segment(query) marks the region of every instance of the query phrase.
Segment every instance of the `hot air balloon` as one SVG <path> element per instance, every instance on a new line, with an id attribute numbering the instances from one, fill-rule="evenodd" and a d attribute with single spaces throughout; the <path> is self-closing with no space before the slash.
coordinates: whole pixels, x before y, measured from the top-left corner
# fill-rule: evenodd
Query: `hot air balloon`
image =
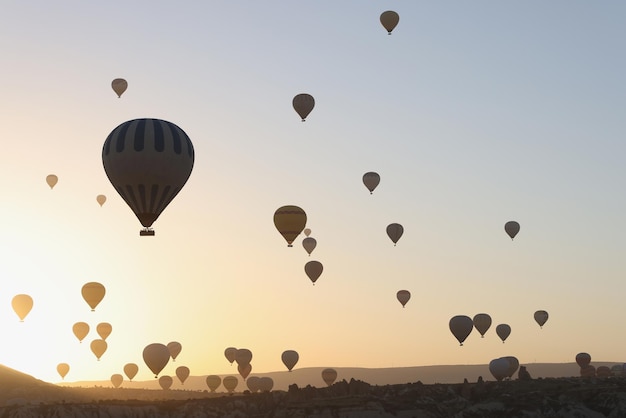
<path id="1" fill-rule="evenodd" d="M 465 340 L 469 335 L 474 328 L 473 321 L 470 317 L 463 315 L 457 315 L 450 319 L 449 324 L 450 330 L 455 337 L 459 342 L 461 346 Z"/>
<path id="2" fill-rule="evenodd" d="M 399 22 L 399 15 L 394 11 L 389 10 L 384 12 L 380 16 L 380 21 L 383 26 L 388 32 L 389 36 L 393 30 Z"/>
<path id="3" fill-rule="evenodd" d="M 236 388 L 238 384 L 238 379 L 234 376 L 226 376 L 222 381 L 222 383 L 225 389 L 229 392 L 233 392 L 235 388 Z"/>
<path id="4" fill-rule="evenodd" d="M 111 86 L 114 91 L 118 96 L 118 98 L 120 98 L 122 94 L 127 90 L 128 84 L 126 80 L 121 78 L 117 78 L 112 81 Z"/>
<path id="5" fill-rule="evenodd" d="M 194 163 L 194 150 L 191 140 L 183 130 L 173 123 L 158 119 L 145 118 L 127 121 L 115 128 L 106 139 L 102 151 L 102 159 L 105 172 L 112 184 L 134 213 L 144 227 L 139 235 L 155 235 L 150 227 L 183 187 L 191 174 Z"/>
<path id="6" fill-rule="evenodd" d="M 296 351 L 292 350 L 287 350 L 282 353 L 281 358 L 283 363 L 287 368 L 290 372 L 297 363 L 299 359 L 299 355 Z"/>
<path id="7" fill-rule="evenodd" d="M 111 382 L 115 388 L 119 388 L 121 385 L 123 381 L 123 376 L 120 374 L 113 374 L 111 377 Z"/>
<path id="8" fill-rule="evenodd" d="M 259 390 L 263 392 L 270 392 L 272 389 L 274 385 L 273 379 L 269 377 L 265 376 L 259 379 Z"/>
<path id="9" fill-rule="evenodd" d="M 291 205 L 283 206 L 277 209 L 274 214 L 274 222 L 275 226 L 279 232 L 288 243 L 288 247 L 292 247 L 292 243 L 305 227 L 307 219 L 307 215 L 300 207 Z"/>
<path id="10" fill-rule="evenodd" d="M 598 366 L 596 370 L 596 376 L 602 378 L 610 377 L 612 375 L 611 370 L 608 366 Z"/>
<path id="11" fill-rule="evenodd" d="M 304 234 L 307 238 L 311 233 L 311 229 L 309 228 L 305 228 L 303 231 Z"/>
<path id="12" fill-rule="evenodd" d="M 96 339 L 91 342 L 90 347 L 92 352 L 96 357 L 99 361 L 101 357 L 105 352 L 107 349 L 108 345 L 105 340 L 101 339 Z"/>
<path id="13" fill-rule="evenodd" d="M 99 336 L 104 340 L 106 340 L 109 335 L 110 335 L 112 331 L 112 327 L 110 323 L 102 322 L 104 323 L 99 323 L 96 328 L 96 330 Z"/>
<path id="14" fill-rule="evenodd" d="M 239 364 L 237 368 L 239 373 L 245 381 L 249 374 L 251 373 L 252 367 L 251 363 L 244 364 L 246 365 Z"/>
<path id="15" fill-rule="evenodd" d="M 216 375 L 208 375 L 206 378 L 206 383 L 210 390 L 213 392 L 219 387 L 221 383 L 221 379 L 220 376 Z"/>
<path id="16" fill-rule="evenodd" d="M 51 174 L 46 177 L 46 181 L 50 188 L 53 189 L 54 187 L 58 182 L 58 178 L 56 175 L 52 174 Z"/>
<path id="17" fill-rule="evenodd" d="M 135 377 L 138 372 L 138 365 L 134 363 L 128 363 L 123 367 L 124 372 L 130 381 Z"/>
<path id="18" fill-rule="evenodd" d="M 372 194 L 375 188 L 379 185 L 380 181 L 380 177 L 378 173 L 374 172 L 368 172 L 363 175 L 363 176 L 362 180 L 367 189 L 371 192 L 369 193 Z"/>
<path id="19" fill-rule="evenodd" d="M 315 239 L 315 238 L 310 237 L 306 237 L 305 239 L 304 237 L 302 244 L 304 248 L 309 255 L 309 257 L 311 253 L 315 248 L 317 243 Z"/>
<path id="20" fill-rule="evenodd" d="M 32 309 L 33 305 L 33 301 L 32 297 L 26 294 L 19 294 L 14 296 L 11 303 L 14 311 L 18 316 L 21 322 L 23 322 L 25 318 L 29 313 Z"/>
<path id="21" fill-rule="evenodd" d="M 167 347 L 170 353 L 172 359 L 174 362 L 176 358 L 180 353 L 182 349 L 182 345 L 178 342 L 174 341 L 167 344 Z"/>
<path id="22" fill-rule="evenodd" d="M 232 364 L 235 360 L 237 349 L 238 348 L 233 347 L 229 347 L 225 349 L 224 354 L 227 360 Z"/>
<path id="23" fill-rule="evenodd" d="M 543 310 L 539 310 L 534 313 L 534 318 L 536 322 L 540 325 L 540 329 L 546 323 L 548 319 L 548 315 L 547 311 Z"/>
<path id="24" fill-rule="evenodd" d="M 296 111 L 301 118 L 303 123 L 307 117 L 313 109 L 315 105 L 315 100 L 311 95 L 304 93 L 295 96 L 292 102 L 294 110 Z"/>
<path id="25" fill-rule="evenodd" d="M 389 225 L 388 225 L 386 229 L 387 234 L 394 244 L 394 247 L 396 244 L 403 234 L 404 231 L 403 226 L 397 223 L 393 223 Z"/>
<path id="26" fill-rule="evenodd" d="M 506 223 L 504 227 L 505 231 L 510 237 L 513 241 L 514 238 L 518 233 L 520 229 L 520 226 L 518 222 L 514 221 L 510 221 Z"/>
<path id="27" fill-rule="evenodd" d="M 170 353 L 166 345 L 159 343 L 153 343 L 146 346 L 143 351 L 143 357 L 144 361 L 150 370 L 155 374 L 155 379 L 158 375 L 168 363 L 170 358 Z"/>
<path id="28" fill-rule="evenodd" d="M 327 385 L 327 386 L 331 386 L 333 384 L 337 377 L 337 371 L 331 368 L 327 368 L 323 370 L 321 374 L 324 381 Z"/>
<path id="29" fill-rule="evenodd" d="M 511 332 L 511 327 L 507 324 L 498 324 L 496 328 L 496 333 L 501 339 L 503 343 L 507 339 Z"/>
<path id="30" fill-rule="evenodd" d="M 82 296 L 83 298 L 91 308 L 91 311 L 94 311 L 97 306 L 103 299 L 105 295 L 105 288 L 102 284 L 95 282 L 89 282 L 84 285 L 81 290 Z"/>
<path id="31" fill-rule="evenodd" d="M 519 367 L 519 361 L 516 357 L 512 356 L 507 356 L 502 358 L 506 359 L 509 363 L 509 367 L 507 371 L 507 377 L 512 378 L 514 374 L 517 370 Z"/>
<path id="32" fill-rule="evenodd" d="M 493 359 L 489 364 L 489 369 L 493 376 L 499 381 L 503 380 L 504 378 L 508 376 L 508 372 L 509 370 L 510 364 L 508 360 L 504 358 Z"/>
<path id="33" fill-rule="evenodd" d="M 184 366 L 178 366 L 175 372 L 177 377 L 178 377 L 181 382 L 181 384 L 184 384 L 185 380 L 189 377 L 190 373 L 190 369 L 188 367 Z"/>
<path id="34" fill-rule="evenodd" d="M 596 376 L 596 370 L 594 366 L 592 365 L 587 365 L 585 366 L 580 368 L 580 373 L 581 377 L 590 378 L 592 378 Z"/>
<path id="35" fill-rule="evenodd" d="M 410 299 L 411 295 L 409 291 L 407 290 L 399 290 L 397 293 L 397 298 L 400 303 L 401 303 L 403 308 L 404 308 L 406 304 Z"/>
<path id="36" fill-rule="evenodd" d="M 172 377 L 166 375 L 159 377 L 159 384 L 163 390 L 169 390 L 173 383 L 173 381 Z"/>
<path id="37" fill-rule="evenodd" d="M 89 331 L 90 328 L 88 324 L 84 322 L 77 322 L 73 325 L 72 329 L 74 334 L 81 343 L 84 338 L 88 335 Z"/>
<path id="38" fill-rule="evenodd" d="M 590 364 L 591 358 L 591 357 L 588 353 L 582 352 L 576 355 L 575 359 L 577 364 L 582 368 Z"/>
<path id="39" fill-rule="evenodd" d="M 237 350 L 235 356 L 235 360 L 239 366 L 244 366 L 250 363 L 252 359 L 252 353 L 249 349 L 243 348 Z"/>
<path id="40" fill-rule="evenodd" d="M 305 272 L 314 285 L 315 283 L 322 273 L 323 271 L 323 265 L 318 261 L 310 261 L 305 264 L 304 268 Z"/>
<path id="41" fill-rule="evenodd" d="M 60 376 L 61 376 L 63 380 L 64 378 L 68 373 L 70 369 L 70 368 L 69 364 L 65 363 L 59 363 L 57 366 L 57 371 Z"/>
<path id="42" fill-rule="evenodd" d="M 102 208 L 103 205 L 106 201 L 106 196 L 101 194 L 99 195 L 97 195 L 96 200 Z"/>
<path id="43" fill-rule="evenodd" d="M 260 378 L 257 376 L 251 376 L 246 380 L 246 384 L 251 393 L 256 393 L 259 389 L 259 384 Z"/>
<path id="44" fill-rule="evenodd" d="M 474 316 L 473 321 L 474 326 L 481 335 L 481 338 L 484 338 L 484 335 L 490 327 L 492 323 L 492 319 L 488 314 L 484 313 L 480 313 Z"/>

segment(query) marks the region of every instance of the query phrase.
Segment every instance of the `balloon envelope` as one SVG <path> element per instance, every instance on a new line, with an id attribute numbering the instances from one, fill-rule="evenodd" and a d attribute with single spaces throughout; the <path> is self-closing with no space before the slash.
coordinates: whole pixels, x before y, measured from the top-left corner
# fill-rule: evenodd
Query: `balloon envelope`
<path id="1" fill-rule="evenodd" d="M 80 342 L 88 335 L 90 328 L 88 324 L 84 322 L 77 322 L 73 325 L 72 329 L 74 334 Z"/>
<path id="2" fill-rule="evenodd" d="M 305 272 L 314 285 L 315 283 L 322 273 L 323 271 L 323 265 L 318 261 L 310 261 L 305 264 L 304 268 Z"/>
<path id="3" fill-rule="evenodd" d="M 178 377 L 181 382 L 181 384 L 184 384 L 185 380 L 189 377 L 190 373 L 190 369 L 188 367 L 184 366 L 178 366 L 175 372 L 177 377 Z"/>
<path id="4" fill-rule="evenodd" d="M 97 306 L 103 299 L 105 295 L 105 287 L 101 284 L 97 282 L 89 282 L 82 287 L 81 292 L 83 298 L 91 308 L 93 312 Z"/>
<path id="5" fill-rule="evenodd" d="M 106 340 L 109 335 L 110 335 L 112 331 L 112 327 L 110 323 L 102 322 L 104 323 L 99 323 L 96 328 L 96 330 L 99 336 L 104 340 Z"/>
<path id="6" fill-rule="evenodd" d="M 182 345 L 178 342 L 174 341 L 167 344 L 167 347 L 169 351 L 171 357 L 174 362 L 176 358 L 180 353 L 182 349 Z"/>
<path id="7" fill-rule="evenodd" d="M 368 172 L 363 175 L 363 176 L 362 180 L 367 189 L 371 192 L 369 193 L 372 194 L 375 188 L 379 185 L 380 181 L 380 177 L 378 173 L 374 172 Z"/>
<path id="8" fill-rule="evenodd" d="M 583 352 L 581 352 L 576 355 L 575 359 L 577 364 L 582 368 L 590 364 L 591 358 L 590 354 Z"/>
<path id="9" fill-rule="evenodd" d="M 260 389 L 259 385 L 260 381 L 260 377 L 256 376 L 251 376 L 246 380 L 246 384 L 251 393 L 255 393 L 256 392 Z"/>
<path id="10" fill-rule="evenodd" d="M 149 228 L 184 186 L 190 175 L 194 164 L 194 148 L 190 139 L 182 129 L 173 123 L 158 119 L 144 118 L 127 121 L 121 124 L 112 131 L 104 142 L 102 153 L 103 166 L 109 180 L 145 228 L 140 235 L 154 235 Z"/>
<path id="11" fill-rule="evenodd" d="M 496 328 L 496 334 L 500 337 L 503 342 L 507 339 L 511 332 L 511 327 L 507 324 L 499 324 Z"/>
<path id="12" fill-rule="evenodd" d="M 509 363 L 509 367 L 507 371 L 507 377 L 512 378 L 514 374 L 517 370 L 519 367 L 519 362 L 517 358 L 513 356 L 507 356 L 502 358 L 506 359 Z"/>
<path id="13" fill-rule="evenodd" d="M 120 374 L 113 374 L 111 377 L 111 381 L 113 385 L 115 388 L 119 388 L 123 381 L 123 376 Z"/>
<path id="14" fill-rule="evenodd" d="M 411 295 L 409 291 L 407 290 L 401 290 L 397 292 L 397 297 L 398 301 L 402 304 L 403 308 L 410 299 Z"/>
<path id="15" fill-rule="evenodd" d="M 404 229 L 403 231 L 403 226 L 397 223 L 392 223 L 387 226 L 386 230 L 387 234 L 394 244 L 395 247 L 395 245 L 401 237 L 403 235 Z"/>
<path id="16" fill-rule="evenodd" d="M 287 350 L 282 353 L 281 358 L 282 362 L 290 372 L 297 363 L 299 359 L 299 355 L 296 351 L 292 350 Z"/>
<path id="17" fill-rule="evenodd" d="M 518 222 L 514 221 L 510 221 L 506 223 L 504 227 L 505 231 L 509 236 L 512 240 L 518 233 L 520 229 L 520 226 Z"/>
<path id="18" fill-rule="evenodd" d="M 91 350 L 98 360 L 100 360 L 101 356 L 104 354 L 107 349 L 108 345 L 105 340 L 101 339 L 96 339 L 91 342 L 90 346 Z"/>
<path id="19" fill-rule="evenodd" d="M 12 307 L 14 311 L 22 322 L 32 309 L 33 305 L 33 301 L 32 297 L 26 294 L 18 294 L 12 298 Z"/>
<path id="20" fill-rule="evenodd" d="M 307 217 L 306 213 L 300 207 L 292 205 L 287 205 L 279 208 L 275 211 L 273 220 L 275 226 L 279 232 L 287 242 L 289 247 L 291 247 L 293 242 L 302 231 L 306 225 Z"/>
<path id="21" fill-rule="evenodd" d="M 399 22 L 399 15 L 394 11 L 389 10 L 384 12 L 380 16 L 380 21 L 383 26 L 388 32 L 389 36 L 393 30 Z"/>
<path id="22" fill-rule="evenodd" d="M 293 98 L 292 103 L 294 109 L 298 114 L 301 118 L 304 123 L 307 117 L 313 109 L 315 105 L 315 99 L 309 94 L 303 93 L 297 95 Z"/>
<path id="23" fill-rule="evenodd" d="M 317 243 L 315 239 L 311 237 L 307 237 L 303 240 L 302 244 L 307 253 L 310 255 L 311 253 L 315 248 Z"/>
<path id="24" fill-rule="evenodd" d="M 208 375 L 206 378 L 206 383 L 210 390 L 213 392 L 219 387 L 221 383 L 221 379 L 220 376 L 216 375 Z"/>
<path id="25" fill-rule="evenodd" d="M 227 391 L 232 393 L 237 386 L 238 384 L 238 379 L 234 376 L 227 376 L 223 379 L 222 383 Z"/>
<path id="26" fill-rule="evenodd" d="M 51 189 L 58 183 L 58 176 L 54 175 L 55 174 L 51 174 L 46 177 L 46 181 L 47 183 Z"/>
<path id="27" fill-rule="evenodd" d="M 548 315 L 547 311 L 543 310 L 539 310 L 534 313 L 534 317 L 535 321 L 539 324 L 541 328 L 546 323 L 548 319 Z"/>
<path id="28" fill-rule="evenodd" d="M 328 368 L 323 370 L 321 374 L 324 381 L 327 385 L 327 386 L 331 386 L 333 384 L 337 377 L 337 373 L 336 369 Z"/>
<path id="29" fill-rule="evenodd" d="M 106 201 L 106 196 L 101 194 L 99 195 L 97 195 L 96 199 L 100 206 L 102 207 L 103 205 Z"/>
<path id="30" fill-rule="evenodd" d="M 492 319 L 488 314 L 484 313 L 480 313 L 474 316 L 473 321 L 474 326 L 481 335 L 482 338 L 484 338 L 484 335 L 490 327 L 492 323 Z"/>
<path id="31" fill-rule="evenodd" d="M 269 377 L 265 376 L 259 379 L 259 390 L 263 392 L 267 392 L 271 391 L 274 385 L 273 379 Z"/>
<path id="32" fill-rule="evenodd" d="M 238 366 L 238 371 L 244 380 L 248 377 L 251 372 L 252 368 L 252 364 L 248 363 L 244 365 L 240 364 Z"/>
<path id="33" fill-rule="evenodd" d="M 307 238 L 311 233 L 311 229 L 309 228 L 305 228 L 303 231 L 304 234 Z"/>
<path id="34" fill-rule="evenodd" d="M 62 377 L 63 380 L 65 376 L 66 376 L 70 369 L 70 368 L 69 364 L 65 363 L 59 363 L 57 366 L 57 370 L 58 374 Z"/>
<path id="35" fill-rule="evenodd" d="M 118 99 L 125 92 L 128 86 L 128 84 L 126 80 L 122 78 L 117 78 L 112 81 L 111 85 L 114 92 L 118 95 Z"/>
<path id="36" fill-rule="evenodd" d="M 171 376 L 164 375 L 159 378 L 159 384 L 163 390 L 167 390 L 172 386 L 173 382 L 173 380 Z"/>
<path id="37" fill-rule="evenodd" d="M 143 351 L 143 357 L 144 361 L 148 367 L 155 375 L 156 378 L 158 375 L 168 363 L 170 358 L 170 353 L 166 345 L 159 343 L 153 343 L 146 346 Z"/>
<path id="38" fill-rule="evenodd" d="M 489 364 L 489 369 L 492 375 L 499 381 L 503 379 L 508 376 L 508 372 L 509 370 L 510 364 L 508 360 L 504 358 L 493 359 Z"/>
<path id="39" fill-rule="evenodd" d="M 225 349 L 224 354 L 227 360 L 232 364 L 235 360 L 237 349 L 238 348 L 233 347 L 229 347 Z"/>
<path id="40" fill-rule="evenodd" d="M 473 329 L 473 321 L 470 317 L 463 315 L 457 315 L 450 319 L 449 324 L 450 330 L 455 337 L 459 342 L 461 346 L 465 340 L 469 335 Z"/>
<path id="41" fill-rule="evenodd" d="M 242 365 L 244 366 L 250 363 L 252 359 L 252 353 L 249 349 L 243 348 L 242 349 L 238 349 L 235 354 L 235 359 L 238 365 Z"/>
<path id="42" fill-rule="evenodd" d="M 138 365 L 134 363 L 128 363 L 123 367 L 124 372 L 130 381 L 135 377 L 138 372 Z"/>

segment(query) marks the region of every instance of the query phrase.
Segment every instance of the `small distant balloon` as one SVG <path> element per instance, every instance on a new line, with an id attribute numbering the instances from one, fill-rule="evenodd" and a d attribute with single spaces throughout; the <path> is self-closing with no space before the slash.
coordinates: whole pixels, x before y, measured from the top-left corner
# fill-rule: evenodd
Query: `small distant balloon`
<path id="1" fill-rule="evenodd" d="M 457 315 L 450 319 L 449 325 L 450 330 L 455 337 L 459 342 L 462 347 L 464 340 L 469 336 L 474 326 L 472 318 L 464 315 Z"/>
<path id="2" fill-rule="evenodd" d="M 237 348 L 233 347 L 229 347 L 225 349 L 224 354 L 227 360 L 232 364 L 235 360 L 236 355 L 237 351 Z"/>
<path id="3" fill-rule="evenodd" d="M 106 201 L 106 196 L 101 194 L 99 195 L 97 195 L 96 199 L 98 204 L 102 207 L 103 205 Z"/>
<path id="4" fill-rule="evenodd" d="M 171 376 L 164 375 L 159 378 L 159 384 L 163 390 L 169 390 L 173 383 L 173 380 Z"/>
<path id="5" fill-rule="evenodd" d="M 481 334 L 481 338 L 484 338 L 484 335 L 490 327 L 492 323 L 492 319 L 488 314 L 484 313 L 480 313 L 475 315 L 473 319 L 473 324 L 477 331 Z"/>
<path id="6" fill-rule="evenodd" d="M 143 357 L 144 361 L 148 367 L 154 374 L 156 379 L 158 375 L 168 363 L 171 355 L 166 345 L 159 343 L 153 343 L 146 346 L 143 351 Z"/>
<path id="7" fill-rule="evenodd" d="M 119 388 L 121 385 L 123 381 L 123 376 L 120 374 L 113 374 L 111 377 L 111 382 L 115 388 Z"/>
<path id="8" fill-rule="evenodd" d="M 298 114 L 301 118 L 302 122 L 304 122 L 315 106 L 315 102 L 314 98 L 309 94 L 304 93 L 296 95 L 293 99 L 292 104 L 294 109 Z"/>
<path id="9" fill-rule="evenodd" d="M 91 342 L 90 347 L 92 352 L 96 357 L 99 361 L 102 356 L 106 351 L 108 347 L 108 345 L 105 340 L 101 339 L 96 339 Z"/>
<path id="10" fill-rule="evenodd" d="M 548 318 L 548 312 L 544 310 L 539 310 L 534 313 L 534 318 L 538 325 L 539 325 L 541 329 L 546 322 L 547 322 Z"/>
<path id="11" fill-rule="evenodd" d="M 181 383 L 182 384 L 184 384 L 185 380 L 189 377 L 190 373 L 190 369 L 188 367 L 184 366 L 178 366 L 175 372 Z"/>
<path id="12" fill-rule="evenodd" d="M 512 240 L 513 240 L 520 230 L 520 225 L 518 222 L 514 221 L 510 221 L 506 223 L 504 227 L 505 231 L 509 236 Z"/>
<path id="13" fill-rule="evenodd" d="M 586 367 L 590 364 L 591 358 L 590 354 L 589 354 L 585 352 L 581 352 L 576 355 L 575 359 L 577 364 L 582 368 Z"/>
<path id="14" fill-rule="evenodd" d="M 57 175 L 51 174 L 46 177 L 46 181 L 50 188 L 53 189 L 56 184 L 58 183 L 58 179 Z"/>
<path id="15" fill-rule="evenodd" d="M 259 388 L 260 391 L 265 392 L 270 392 L 272 389 L 274 385 L 273 379 L 271 377 L 265 376 L 264 377 L 260 377 L 258 384 Z"/>
<path id="16" fill-rule="evenodd" d="M 222 383 L 225 389 L 229 392 L 233 392 L 237 386 L 238 384 L 238 379 L 234 376 L 226 376 L 222 381 Z"/>
<path id="17" fill-rule="evenodd" d="M 243 348 L 237 350 L 235 356 L 235 360 L 239 366 L 244 366 L 251 362 L 253 356 L 251 351 L 249 349 Z"/>
<path id="18" fill-rule="evenodd" d="M 507 339 L 511 332 L 511 327 L 507 324 L 498 324 L 496 328 L 496 334 L 499 336 L 503 343 L 504 343 L 506 339 Z"/>
<path id="19" fill-rule="evenodd" d="M 283 363 L 287 368 L 290 372 L 297 363 L 299 359 L 299 355 L 296 351 L 292 350 L 287 350 L 282 353 L 281 358 L 281 359 Z"/>
<path id="20" fill-rule="evenodd" d="M 59 363 L 57 366 L 57 371 L 60 376 L 61 376 L 63 380 L 64 378 L 68 373 L 70 369 L 70 368 L 69 364 L 65 363 Z"/>
<path id="21" fill-rule="evenodd" d="M 409 291 L 407 290 L 399 290 L 397 293 L 397 298 L 400 303 L 401 303 L 403 308 L 404 308 L 406 304 L 410 299 L 411 295 Z"/>
<path id="22" fill-rule="evenodd" d="M 111 86 L 114 91 L 118 96 L 118 98 L 120 98 L 122 94 L 127 90 L 128 84 L 126 80 L 122 78 L 117 78 L 112 81 Z"/>
<path id="23" fill-rule="evenodd" d="M 130 381 L 135 377 L 138 372 L 138 365 L 134 363 L 128 363 L 123 367 L 124 372 Z"/>
<path id="24" fill-rule="evenodd" d="M 179 342 L 173 341 L 169 343 L 168 342 L 167 347 L 171 356 L 171 357 L 174 362 L 176 358 L 180 353 L 182 349 L 182 345 Z"/>
<path id="25" fill-rule="evenodd" d="M 383 26 L 388 32 L 389 36 L 393 30 L 399 22 L 399 14 L 394 11 L 389 10 L 384 12 L 380 16 L 380 21 Z"/>
<path id="26" fill-rule="evenodd" d="M 20 319 L 20 322 L 23 322 L 26 317 L 32 309 L 33 305 L 33 301 L 32 297 L 26 294 L 19 294 L 14 296 L 11 303 L 14 311 Z"/>
<path id="27" fill-rule="evenodd" d="M 363 175 L 363 176 L 362 180 L 367 189 L 370 191 L 370 194 L 373 194 L 373 192 L 379 184 L 380 182 L 380 177 L 378 173 L 374 172 L 368 172 Z"/>
<path id="28" fill-rule="evenodd" d="M 255 393 L 256 392 L 260 389 L 259 385 L 260 379 L 260 377 L 256 376 L 251 376 L 246 380 L 246 384 L 251 393 Z"/>
<path id="29" fill-rule="evenodd" d="M 104 323 L 99 323 L 96 328 L 96 330 L 99 336 L 104 340 L 106 340 L 109 335 L 110 335 L 112 331 L 112 327 L 110 323 L 102 322 Z"/>
<path id="30" fill-rule="evenodd" d="M 309 228 L 305 228 L 303 231 L 304 234 L 307 238 L 311 233 L 311 229 Z"/>
<path id="31" fill-rule="evenodd" d="M 220 376 L 216 375 L 208 375 L 206 378 L 206 383 L 210 390 L 213 392 L 221 385 L 221 380 Z"/>
<path id="32" fill-rule="evenodd" d="M 91 308 L 91 311 L 95 311 L 95 309 L 98 305 L 103 299 L 105 295 L 106 291 L 104 286 L 97 282 L 89 282 L 82 287 L 81 292 L 83 298 Z"/>
<path id="33" fill-rule="evenodd" d="M 72 329 L 74 334 L 78 340 L 82 343 L 82 341 L 88 334 L 90 329 L 89 325 L 85 322 L 77 322 L 73 325 Z"/>
<path id="34" fill-rule="evenodd" d="M 337 372 L 335 369 L 331 368 L 327 368 L 323 370 L 321 374 L 324 381 L 327 385 L 327 386 L 331 386 L 333 384 L 337 377 Z"/>
<path id="35" fill-rule="evenodd" d="M 391 239 L 395 246 L 398 241 L 402 236 L 404 231 L 403 226 L 397 223 L 392 223 L 387 226 L 386 231 L 389 238 Z"/>
<path id="36" fill-rule="evenodd" d="M 310 255 L 315 248 L 317 244 L 315 238 L 310 237 L 306 237 L 305 239 L 304 237 L 302 244 L 307 253 Z"/>
<path id="37" fill-rule="evenodd" d="M 292 247 L 292 243 L 303 230 L 305 227 L 307 220 L 307 215 L 300 207 L 292 205 L 287 205 L 279 208 L 275 211 L 273 219 L 276 228 L 283 237 L 288 242 L 288 247 Z"/>
<path id="38" fill-rule="evenodd" d="M 321 275 L 323 271 L 323 266 L 321 262 L 317 261 L 310 261 L 305 264 L 304 268 L 305 272 L 314 285 Z"/>
<path id="39" fill-rule="evenodd" d="M 251 363 L 248 363 L 244 365 L 240 364 L 238 366 L 238 371 L 241 376 L 244 380 L 245 381 L 247 377 L 248 377 L 252 370 L 252 366 Z"/>

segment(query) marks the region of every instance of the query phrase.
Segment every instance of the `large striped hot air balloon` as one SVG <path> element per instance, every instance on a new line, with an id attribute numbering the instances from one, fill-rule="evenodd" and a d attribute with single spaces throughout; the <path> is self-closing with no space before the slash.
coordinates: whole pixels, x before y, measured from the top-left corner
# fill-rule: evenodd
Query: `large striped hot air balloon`
<path id="1" fill-rule="evenodd" d="M 190 176 L 194 163 L 194 150 L 191 140 L 183 130 L 173 123 L 158 119 L 145 118 L 132 120 L 122 123 L 111 132 L 103 145 L 102 158 L 105 171 L 113 186 L 130 207 L 144 227 L 139 235 L 154 235 L 154 231 L 150 228 L 163 211 L 180 191 Z"/>
<path id="2" fill-rule="evenodd" d="M 273 218 L 275 226 L 279 232 L 287 242 L 289 247 L 292 247 L 292 243 L 303 230 L 305 227 L 307 220 L 307 216 L 304 210 L 297 206 L 291 205 L 279 207 L 275 212 Z"/>

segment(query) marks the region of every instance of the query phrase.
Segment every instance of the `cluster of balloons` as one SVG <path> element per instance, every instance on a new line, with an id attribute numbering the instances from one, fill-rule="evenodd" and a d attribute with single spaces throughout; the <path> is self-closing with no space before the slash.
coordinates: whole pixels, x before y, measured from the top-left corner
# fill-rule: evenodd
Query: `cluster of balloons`
<path id="1" fill-rule="evenodd" d="M 54 187 L 58 182 L 58 176 L 54 174 L 51 174 L 46 177 L 46 182 L 51 189 L 55 188 Z M 106 196 L 102 194 L 100 194 L 96 196 L 96 200 L 101 207 L 103 206 L 103 205 L 106 201 Z"/>
<path id="2" fill-rule="evenodd" d="M 476 315 L 475 315 L 473 319 L 465 315 L 458 315 L 451 318 L 449 322 L 449 328 L 453 335 L 459 342 L 461 346 L 466 339 L 475 327 L 480 334 L 482 339 L 492 323 L 491 317 L 487 314 L 481 313 Z M 496 326 L 496 334 L 499 336 L 503 343 L 507 339 L 511 332 L 511 327 L 507 324 L 500 324 Z"/>

